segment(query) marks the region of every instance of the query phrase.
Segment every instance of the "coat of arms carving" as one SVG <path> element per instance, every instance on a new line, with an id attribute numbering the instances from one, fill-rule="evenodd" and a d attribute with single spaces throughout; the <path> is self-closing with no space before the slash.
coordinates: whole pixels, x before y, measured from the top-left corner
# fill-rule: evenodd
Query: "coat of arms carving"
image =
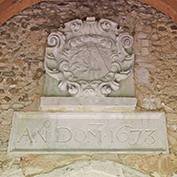
<path id="1" fill-rule="evenodd" d="M 48 38 L 48 45 L 46 49 L 45 60 L 45 68 L 47 73 L 58 81 L 58 87 L 61 91 L 65 91 L 71 96 L 109 96 L 110 93 L 119 89 L 120 81 L 126 79 L 130 74 L 132 72 L 134 60 L 134 55 L 132 51 L 133 37 L 127 33 L 123 32 L 122 28 L 118 28 L 118 24 L 114 22 L 107 19 L 101 19 L 97 22 L 94 17 L 89 17 L 84 21 L 78 19 L 65 23 L 65 27 L 60 30 L 60 32 L 55 33 L 51 33 Z"/>

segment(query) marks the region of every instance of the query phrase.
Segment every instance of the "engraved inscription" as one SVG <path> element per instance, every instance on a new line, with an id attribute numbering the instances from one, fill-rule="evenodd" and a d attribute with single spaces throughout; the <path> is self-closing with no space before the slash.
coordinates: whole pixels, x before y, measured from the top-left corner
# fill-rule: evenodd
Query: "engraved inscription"
<path id="1" fill-rule="evenodd" d="M 38 134 L 45 143 L 47 142 L 48 135 L 48 131 L 50 127 L 51 123 L 51 122 L 47 120 L 47 121 L 44 122 L 41 127 L 37 132 Z"/>
<path id="2" fill-rule="evenodd" d="M 45 143 L 49 142 L 48 141 L 48 137 L 49 133 L 48 135 L 50 129 L 49 129 L 51 125 L 51 122 L 49 120 L 45 120 L 47 121 L 43 122 L 39 129 L 35 130 L 31 129 L 28 127 L 25 128 L 23 132 L 19 137 L 17 141 L 17 143 L 23 143 L 21 142 L 26 143 L 33 144 L 40 139 L 41 140 Z"/>
<path id="3" fill-rule="evenodd" d="M 130 144 L 137 144 L 141 141 L 143 143 L 149 144 L 153 144 L 155 143 L 157 138 L 156 135 L 155 136 L 157 130 L 155 129 L 137 129 L 132 127 L 128 125 L 126 125 L 120 128 L 119 129 L 116 133 L 117 140 L 123 143 L 124 142 L 128 142 Z"/>
<path id="4" fill-rule="evenodd" d="M 32 138 L 30 130 L 27 128 L 25 128 L 23 132 L 19 138 L 18 137 L 17 143 L 23 142 L 27 142 L 28 141 L 31 145 L 33 142 L 33 138 Z"/>
<path id="5" fill-rule="evenodd" d="M 23 113 L 23 118 L 15 117 L 13 121 L 16 121 L 12 130 L 10 141 L 10 151 L 22 151 L 26 150 L 29 152 L 35 150 L 41 152 L 45 151 L 49 152 L 53 150 L 56 152 L 73 150 L 74 151 L 88 151 L 92 150 L 97 151 L 115 150 L 128 152 L 131 151 L 138 151 L 145 152 L 150 151 L 167 152 L 167 143 L 166 128 L 163 114 L 159 113 L 146 114 L 140 113 L 66 113 L 57 113 L 47 112 L 46 116 L 40 112 L 36 112 L 29 116 L 30 113 Z"/>
<path id="6" fill-rule="evenodd" d="M 100 122 L 97 123 L 92 123 L 85 125 L 89 128 L 88 129 L 76 128 L 66 127 L 57 125 L 53 134 L 55 136 L 55 140 L 54 142 L 59 144 L 62 143 L 67 143 L 73 141 L 77 143 L 94 143 L 101 144 L 104 142 L 105 138 L 109 144 L 117 142 L 116 141 L 123 144 L 135 145 L 141 143 L 148 144 L 146 145 L 154 144 L 158 138 L 157 135 L 156 129 L 143 129 L 133 128 L 133 127 L 129 125 L 125 125 L 121 127 L 117 128 L 113 130 L 107 130 L 105 131 L 104 127 L 108 126 L 104 123 L 98 123 Z M 45 121 L 40 128 L 36 131 L 30 130 L 30 128 L 25 128 L 24 132 L 19 136 L 19 141 L 18 139 L 17 143 L 28 143 L 29 145 L 34 143 L 40 139 L 45 143 L 47 143 L 51 142 L 50 137 L 48 137 L 49 129 L 52 122 L 48 121 Z"/>
<path id="7" fill-rule="evenodd" d="M 72 132 L 69 128 L 65 127 L 57 127 L 55 132 L 56 134 L 56 142 L 66 143 L 67 142 L 71 140 L 72 138 Z"/>

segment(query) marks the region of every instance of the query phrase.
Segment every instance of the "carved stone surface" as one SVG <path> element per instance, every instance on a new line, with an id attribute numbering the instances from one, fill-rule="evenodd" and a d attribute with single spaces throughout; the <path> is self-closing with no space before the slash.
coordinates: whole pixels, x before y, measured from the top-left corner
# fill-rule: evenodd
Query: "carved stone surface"
<path id="1" fill-rule="evenodd" d="M 166 131 L 165 114 L 156 112 L 150 113 L 146 112 L 142 113 L 93 113 L 85 112 L 81 113 L 77 112 L 67 112 L 63 113 L 59 112 L 18 112 L 14 114 L 13 123 L 9 145 L 9 152 L 20 153 L 66 153 L 100 152 L 135 153 L 168 153 L 168 147 Z"/>
<path id="2" fill-rule="evenodd" d="M 144 174 L 127 166 L 117 163 L 110 161 L 77 161 L 75 163 L 59 169 L 55 169 L 55 170 L 49 173 L 45 174 L 38 175 L 35 177 L 151 177 L 149 176 Z"/>
<path id="3" fill-rule="evenodd" d="M 120 81 L 125 79 L 131 74 L 133 66 L 134 60 L 134 55 L 132 52 L 133 39 L 128 33 L 124 33 L 120 27 L 119 29 L 117 24 L 107 19 L 103 19 L 96 21 L 94 17 L 89 17 L 84 21 L 78 19 L 65 23 L 65 28 L 60 30 L 62 32 L 51 33 L 48 38 L 48 45 L 46 49 L 45 60 L 45 68 L 48 75 L 57 80 L 59 90 L 71 96 L 109 96 L 113 92 L 119 90 L 120 86 Z"/>

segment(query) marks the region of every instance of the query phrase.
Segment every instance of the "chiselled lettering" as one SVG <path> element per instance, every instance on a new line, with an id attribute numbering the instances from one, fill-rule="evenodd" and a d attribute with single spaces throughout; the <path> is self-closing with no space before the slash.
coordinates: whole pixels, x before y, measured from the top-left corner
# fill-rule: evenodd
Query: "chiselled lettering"
<path id="1" fill-rule="evenodd" d="M 34 140 L 29 129 L 27 128 L 25 128 L 22 134 L 19 138 L 17 142 L 17 143 L 21 143 L 19 142 L 23 141 L 31 144 L 34 143 Z"/>
<path id="2" fill-rule="evenodd" d="M 145 131 L 146 137 L 144 141 L 149 144 L 154 144 L 156 141 L 155 136 L 156 130 L 154 129 L 155 130 L 147 129 Z"/>
<path id="3" fill-rule="evenodd" d="M 143 119 L 139 118 L 132 118 L 126 117 L 127 113 L 123 118 L 124 113 L 112 113 L 110 117 L 108 116 L 102 119 L 103 114 L 97 114 L 99 113 L 92 114 L 88 119 L 88 115 L 82 118 L 81 116 L 73 113 L 62 113 L 57 117 L 55 117 L 59 114 L 47 113 L 50 115 L 49 118 L 37 118 L 29 119 L 25 123 L 25 119 L 21 119 L 15 118 L 19 121 L 15 124 L 16 128 L 14 132 L 15 136 L 11 136 L 13 149 L 18 150 L 18 151 L 27 149 L 28 151 L 36 149 L 40 151 L 46 150 L 47 151 L 51 151 L 52 149 L 56 151 L 64 150 L 85 151 L 98 150 L 105 151 L 110 150 L 127 151 L 125 152 L 133 151 L 137 151 L 141 150 L 141 152 L 146 151 L 158 151 L 160 152 L 167 147 L 165 135 L 161 129 L 165 130 L 164 121 L 161 121 L 161 118 L 157 119 L 157 114 L 149 119 L 149 116 L 145 116 Z"/>
<path id="4" fill-rule="evenodd" d="M 103 129 L 105 124 L 103 123 L 91 123 L 87 126 L 89 127 L 88 132 L 88 136 L 95 139 L 98 144 L 101 144 L 103 140 L 102 141 L 103 136 L 102 138 L 103 134 Z"/>
<path id="5" fill-rule="evenodd" d="M 71 141 L 71 140 L 76 142 L 79 143 L 85 143 L 83 142 L 91 143 L 95 143 L 100 144 L 104 143 L 105 139 L 109 139 L 109 143 L 115 143 L 113 142 L 117 141 L 120 143 L 127 143 L 131 145 L 134 145 L 140 143 L 151 144 L 155 144 L 156 140 L 157 139 L 155 135 L 156 131 L 155 129 L 138 129 L 134 128 L 129 125 L 126 125 L 114 130 L 104 131 L 103 126 L 104 128 L 104 124 L 100 123 L 101 124 L 90 124 L 88 125 L 88 129 L 77 128 L 73 128 L 57 126 L 54 133 L 55 138 L 57 143 L 67 143 Z M 28 128 L 24 129 L 24 131 L 17 141 L 19 144 L 22 140 L 26 143 L 31 143 L 31 144 L 40 139 L 45 143 L 47 143 L 49 129 L 50 127 L 50 122 L 46 120 L 38 130 L 34 131 L 30 131 L 30 129 Z M 39 138 L 37 138 L 37 134 Z"/>
<path id="6" fill-rule="evenodd" d="M 156 131 L 157 130 L 149 129 L 137 129 L 132 127 L 128 125 L 126 125 L 122 127 L 118 129 L 118 130 L 116 134 L 117 140 L 123 143 L 124 142 L 128 142 L 128 144 L 136 144 L 140 143 L 153 144 L 156 142 L 156 138 L 155 138 L 154 134 Z"/>
<path id="7" fill-rule="evenodd" d="M 57 127 L 56 130 L 56 142 L 64 143 L 69 142 L 72 138 L 72 132 L 69 128 L 65 127 Z"/>
<path id="8" fill-rule="evenodd" d="M 84 143 L 87 139 L 87 135 L 85 131 L 81 129 L 76 129 L 74 132 L 74 137 L 73 137 L 76 142 L 80 143 Z"/>
<path id="9" fill-rule="evenodd" d="M 37 132 L 41 138 L 45 143 L 47 143 L 47 139 L 48 133 L 50 126 L 50 122 L 49 121 L 45 121 L 42 125 L 41 127 Z"/>

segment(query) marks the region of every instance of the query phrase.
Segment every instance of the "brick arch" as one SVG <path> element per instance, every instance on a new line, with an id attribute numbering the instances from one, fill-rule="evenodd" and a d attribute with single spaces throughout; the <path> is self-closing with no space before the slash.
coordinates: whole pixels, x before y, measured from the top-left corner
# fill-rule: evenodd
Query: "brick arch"
<path id="1" fill-rule="evenodd" d="M 7 20 L 16 15 L 23 10 L 28 7 L 33 6 L 31 5 L 47 0 L 0 0 L 0 25 L 1 25 L 7 21 Z M 161 11 L 172 18 L 177 24 L 177 0 L 140 0 L 140 1 L 150 5 L 151 6 Z"/>
<path id="2" fill-rule="evenodd" d="M 164 13 L 168 16 L 170 16 L 173 20 L 174 21 L 177 23 L 177 0 L 140 0 L 140 1 L 149 5 Z"/>

